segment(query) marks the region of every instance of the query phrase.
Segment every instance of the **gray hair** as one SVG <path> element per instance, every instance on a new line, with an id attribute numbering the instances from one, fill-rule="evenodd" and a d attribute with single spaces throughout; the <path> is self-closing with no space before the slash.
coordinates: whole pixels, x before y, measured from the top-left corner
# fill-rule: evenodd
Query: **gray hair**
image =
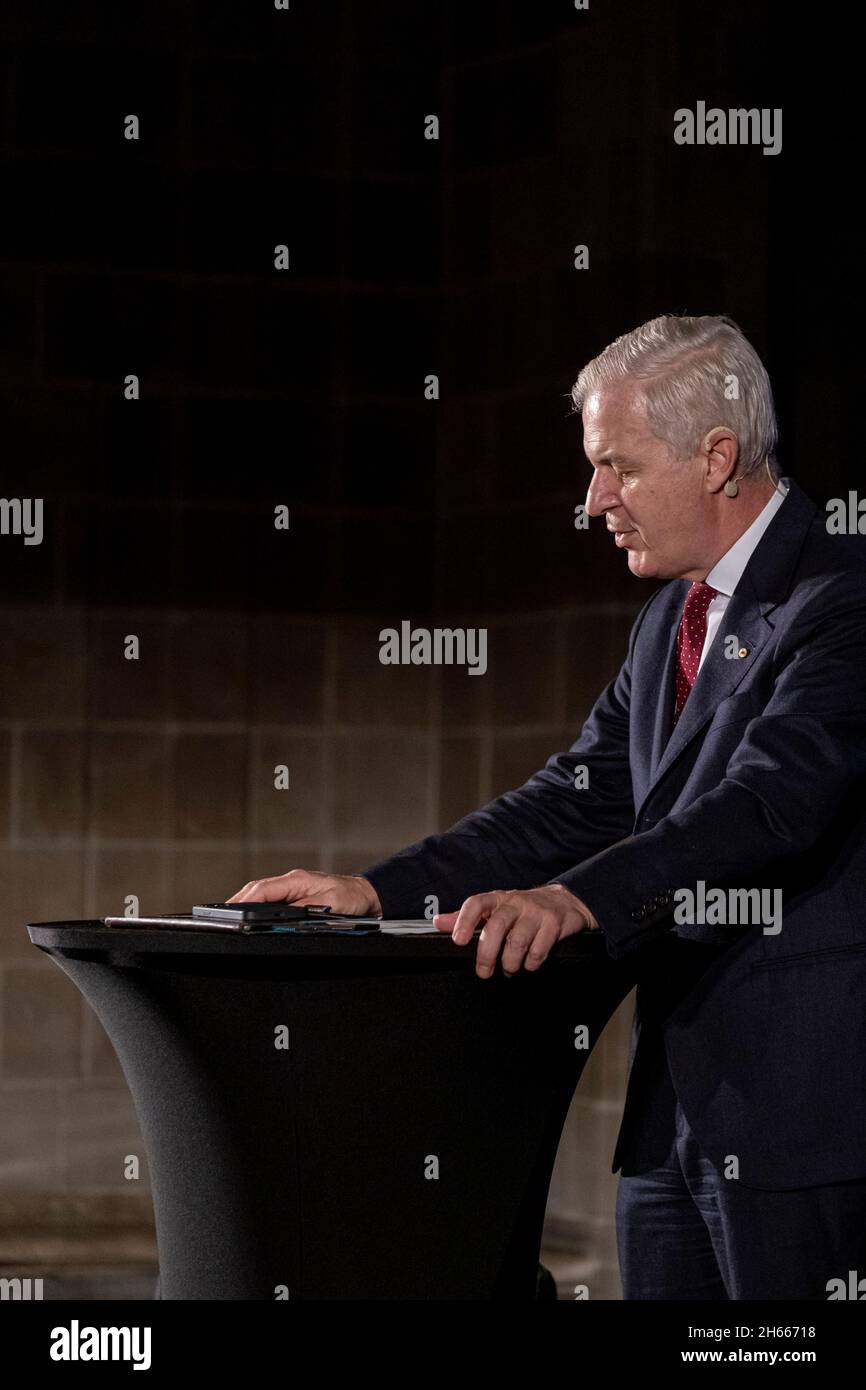
<path id="1" fill-rule="evenodd" d="M 574 409 L 579 412 L 590 395 L 605 385 L 628 378 L 642 382 L 648 421 L 653 434 L 669 444 L 679 460 L 695 455 L 706 432 L 723 424 L 737 435 L 739 449 L 736 477 L 756 479 L 765 464 L 773 482 L 778 478 L 775 450 L 778 438 L 778 429 L 769 377 L 763 363 L 736 323 L 730 317 L 661 315 L 616 339 L 581 370 L 571 392 Z"/>

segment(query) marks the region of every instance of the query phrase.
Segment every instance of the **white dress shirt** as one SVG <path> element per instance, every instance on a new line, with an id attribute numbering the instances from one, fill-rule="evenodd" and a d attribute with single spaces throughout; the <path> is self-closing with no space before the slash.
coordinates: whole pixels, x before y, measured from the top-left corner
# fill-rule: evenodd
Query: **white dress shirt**
<path id="1" fill-rule="evenodd" d="M 698 667 L 699 671 L 715 635 L 721 624 L 722 617 L 751 556 L 766 529 L 788 492 L 788 478 L 780 478 L 774 494 L 750 526 L 718 561 L 707 575 L 705 582 L 718 591 L 707 609 L 707 631 Z"/>

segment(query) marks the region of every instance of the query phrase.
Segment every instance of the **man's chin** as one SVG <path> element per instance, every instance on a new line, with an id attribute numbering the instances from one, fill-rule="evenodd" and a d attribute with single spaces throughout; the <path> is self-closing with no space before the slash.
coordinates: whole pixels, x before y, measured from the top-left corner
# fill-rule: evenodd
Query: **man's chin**
<path id="1" fill-rule="evenodd" d="M 628 565 L 631 572 L 637 577 L 648 578 L 657 576 L 656 566 L 650 553 L 645 550 L 628 550 Z"/>

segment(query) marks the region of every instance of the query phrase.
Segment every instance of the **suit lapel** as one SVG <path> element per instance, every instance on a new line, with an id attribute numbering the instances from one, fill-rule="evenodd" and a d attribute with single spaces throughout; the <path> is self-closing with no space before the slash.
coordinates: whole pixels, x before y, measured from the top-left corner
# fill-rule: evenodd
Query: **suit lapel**
<path id="1" fill-rule="evenodd" d="M 660 609 L 657 627 L 647 633 L 647 652 L 641 663 L 648 693 L 654 689 L 657 698 L 643 701 L 643 709 L 634 712 L 642 724 L 637 735 L 640 744 L 651 747 L 650 774 L 645 794 L 635 813 L 638 820 L 645 805 L 679 755 L 711 720 L 719 703 L 737 690 L 754 666 L 774 627 L 769 615 L 785 600 L 802 546 L 817 508 L 792 478 L 788 479 L 789 493 L 757 545 L 724 612 L 722 619 L 678 722 L 673 728 L 676 637 L 689 582 L 682 579 L 671 584 L 669 603 Z M 735 655 L 725 656 L 727 636 L 736 637 Z M 660 647 L 663 654 L 661 671 L 658 660 Z"/>
<path id="2" fill-rule="evenodd" d="M 752 667 L 772 630 L 772 626 L 763 615 L 761 603 L 744 573 L 722 616 L 722 620 L 700 669 L 693 688 L 654 769 L 654 780 L 661 778 L 679 754 L 691 740 L 712 718 L 719 703 L 735 692 Z M 673 649 L 670 665 L 671 669 L 666 683 L 670 697 L 666 727 L 671 728 L 675 657 Z M 729 636 L 736 639 L 735 644 L 726 642 Z M 728 657 L 725 652 L 731 648 L 735 654 Z"/>

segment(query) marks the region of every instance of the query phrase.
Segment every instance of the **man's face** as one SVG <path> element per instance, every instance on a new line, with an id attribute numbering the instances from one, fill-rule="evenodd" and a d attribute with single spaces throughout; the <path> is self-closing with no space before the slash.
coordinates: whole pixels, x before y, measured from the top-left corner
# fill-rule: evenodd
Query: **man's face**
<path id="1" fill-rule="evenodd" d="M 701 457 L 678 462 L 667 444 L 652 435 L 646 417 L 644 399 L 639 385 L 626 382 L 606 387 L 588 397 L 583 409 L 584 450 L 594 470 L 585 502 L 589 516 L 603 516 L 617 546 L 627 552 L 630 571 L 641 578 L 703 577 L 702 561 L 711 529 L 711 501 L 707 494 Z"/>

